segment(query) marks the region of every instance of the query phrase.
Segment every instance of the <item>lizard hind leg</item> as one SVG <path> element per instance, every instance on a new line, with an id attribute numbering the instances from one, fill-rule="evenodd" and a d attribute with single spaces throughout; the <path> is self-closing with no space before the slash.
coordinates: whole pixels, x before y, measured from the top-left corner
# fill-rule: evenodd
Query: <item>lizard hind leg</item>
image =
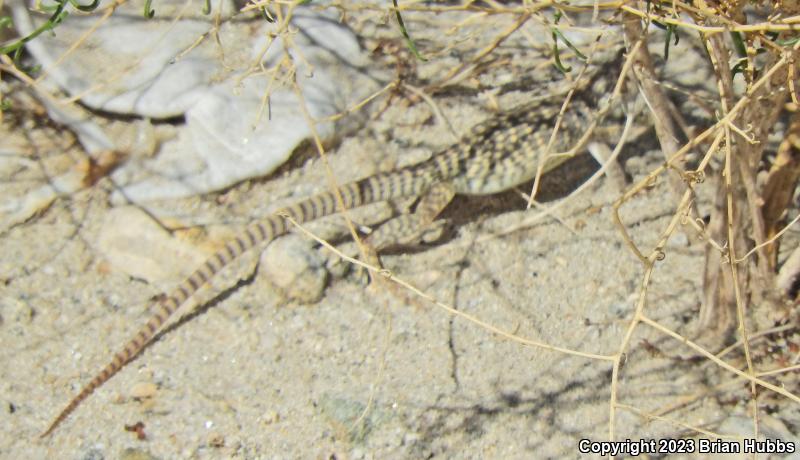
<path id="1" fill-rule="evenodd" d="M 443 182 L 434 185 L 423 195 L 413 213 L 401 215 L 389 220 L 379 227 L 364 240 L 364 262 L 375 267 L 382 268 L 377 252 L 387 247 L 398 244 L 407 244 L 415 242 L 434 222 L 436 218 L 450 202 L 455 194 L 454 186 L 448 182 Z M 375 273 L 371 277 L 376 280 Z"/>

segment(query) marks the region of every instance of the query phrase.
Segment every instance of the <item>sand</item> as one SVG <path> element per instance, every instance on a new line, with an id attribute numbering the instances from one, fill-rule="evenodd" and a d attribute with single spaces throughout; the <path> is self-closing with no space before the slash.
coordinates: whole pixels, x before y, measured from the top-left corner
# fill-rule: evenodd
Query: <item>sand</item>
<path id="1" fill-rule="evenodd" d="M 398 278 L 437 300 L 441 306 L 389 281 L 366 286 L 363 275 L 305 237 L 287 237 L 308 251 L 312 270 L 299 275 L 319 290 L 319 301 L 295 300 L 256 267 L 258 250 L 241 259 L 199 296 L 199 311 L 166 332 L 94 394 L 48 438 L 37 439 L 57 413 L 147 319 L 150 299 L 173 286 L 194 269 L 191 255 L 165 257 L 160 249 L 135 248 L 136 255 L 164 270 L 134 276 L 111 262 L 101 243 L 108 228 L 108 216 L 121 208 L 108 202 L 114 187 L 106 180 L 59 198 L 32 218 L 0 234 L 0 341 L 2 421 L 0 456 L 7 458 L 575 458 L 582 440 L 609 440 L 613 354 L 625 352 L 617 386 L 613 437 L 624 440 L 704 437 L 687 426 L 732 434 L 752 432 L 746 384 L 650 326 L 638 324 L 626 348 L 621 349 L 642 289 L 644 268 L 614 226 L 611 205 L 621 194 L 619 184 L 603 175 L 581 194 L 570 198 L 553 215 L 538 218 L 515 190 L 495 197 L 458 199 L 444 215 L 449 221 L 440 240 L 384 253 L 382 263 Z M 326 189 L 327 174 L 319 161 L 302 157 L 269 178 L 248 181 L 218 194 L 147 204 L 146 209 L 165 223 L 204 226 L 165 235 L 166 241 L 206 254 L 244 224 L 294 200 Z M 333 147 L 328 158 L 340 183 L 421 158 L 449 143 L 449 133 L 422 102 L 410 108 L 399 102 Z M 704 245 L 681 228 L 669 241 L 647 287 L 646 316 L 691 338 L 700 304 Z M 677 200 L 663 179 L 622 208 L 625 225 L 642 248 L 651 248 L 671 220 Z M 75 146 L 51 145 L 68 134 L 24 124 L 2 126 L 29 148 L 34 145 L 53 168 L 69 169 Z M 640 180 L 663 160 L 650 135 L 627 148 L 622 165 L 630 183 Z M 459 133 L 489 115 L 466 96 L 452 94 L 438 99 L 445 116 Z M 798 404 L 775 396 L 777 410 L 762 414 L 761 431 L 791 441 Z M 354 253 L 340 217 L 307 227 Z M 34 168 L 21 171 L 5 169 L 5 181 L 19 183 L 18 193 L 46 182 Z M 367 225 L 391 212 L 385 204 L 352 215 L 358 223 Z M 731 385 L 713 398 L 701 395 L 725 381 Z M 497 331 L 546 345 L 542 347 L 503 338 Z M 592 358 L 552 350 L 549 345 L 600 356 Z M 142 422 L 138 434 L 125 428 Z M 666 420 L 640 415 L 661 413 Z"/>

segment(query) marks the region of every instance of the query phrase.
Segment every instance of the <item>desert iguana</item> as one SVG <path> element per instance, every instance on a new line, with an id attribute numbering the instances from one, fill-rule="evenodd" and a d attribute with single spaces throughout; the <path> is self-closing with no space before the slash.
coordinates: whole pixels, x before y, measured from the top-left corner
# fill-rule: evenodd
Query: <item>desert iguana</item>
<path id="1" fill-rule="evenodd" d="M 368 245 L 377 250 L 391 243 L 406 240 L 418 234 L 431 223 L 456 194 L 481 195 L 502 192 L 534 178 L 545 150 L 551 153 L 564 152 L 575 148 L 591 125 L 599 121 L 598 101 L 608 95 L 620 71 L 621 59 L 612 59 L 599 66 L 578 84 L 568 107 L 562 116 L 557 137 L 547 150 L 551 134 L 561 112 L 564 96 L 553 97 L 527 104 L 476 125 L 458 142 L 440 151 L 427 160 L 398 170 L 382 173 L 343 185 L 339 189 L 345 208 L 350 209 L 377 202 L 407 197 L 422 197 L 415 212 L 392 219 L 380 227 L 367 238 Z M 288 232 L 290 225 L 284 215 L 299 223 L 309 222 L 339 212 L 335 192 L 326 191 L 285 208 L 266 218 L 250 225 L 198 268 L 186 279 L 154 306 L 155 313 L 111 360 L 62 410 L 42 435 L 48 436 L 91 394 L 120 370 L 146 346 L 174 312 L 219 271 L 249 249 L 274 239 Z M 550 171 L 565 160 L 566 156 L 551 156 L 543 167 L 544 172 Z"/>

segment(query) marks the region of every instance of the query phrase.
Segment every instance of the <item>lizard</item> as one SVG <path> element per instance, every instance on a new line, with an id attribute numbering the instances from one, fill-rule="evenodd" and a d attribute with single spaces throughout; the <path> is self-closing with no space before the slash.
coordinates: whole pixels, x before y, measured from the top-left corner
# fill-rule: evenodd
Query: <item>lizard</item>
<path id="1" fill-rule="evenodd" d="M 525 104 L 475 125 L 456 143 L 439 151 L 426 160 L 392 171 L 380 173 L 342 185 L 338 189 L 345 210 L 379 202 L 411 197 L 420 199 L 413 213 L 400 215 L 384 223 L 368 236 L 365 242 L 374 254 L 385 246 L 417 236 L 434 221 L 456 194 L 485 195 L 502 192 L 533 179 L 543 159 L 542 171 L 546 174 L 568 158 L 564 155 L 542 156 L 546 153 L 577 151 L 589 140 L 583 135 L 602 118 L 611 102 L 607 100 L 602 111 L 597 106 L 619 74 L 622 52 L 616 58 L 600 64 L 589 77 L 578 81 L 566 111 L 562 111 L 563 95 Z M 339 212 L 336 193 L 329 190 L 299 201 L 249 225 L 202 264 L 193 273 L 170 292 L 158 296 L 152 315 L 138 331 L 56 416 L 40 437 L 48 437 L 85 400 L 134 358 L 139 355 L 176 311 L 217 273 L 245 252 L 290 232 L 291 224 L 286 217 L 300 224 L 316 220 Z M 549 147 L 551 133 L 560 118 L 558 135 Z"/>

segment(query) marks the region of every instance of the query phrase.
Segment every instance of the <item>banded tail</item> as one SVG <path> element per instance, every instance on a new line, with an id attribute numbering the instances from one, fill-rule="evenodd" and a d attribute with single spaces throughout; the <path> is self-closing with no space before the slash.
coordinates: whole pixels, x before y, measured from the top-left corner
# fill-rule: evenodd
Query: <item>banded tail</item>
<path id="1" fill-rule="evenodd" d="M 112 359 L 69 403 L 57 416 L 40 438 L 47 437 L 86 399 L 98 388 L 111 378 L 131 360 L 138 355 L 170 317 L 176 311 L 196 292 L 218 272 L 243 253 L 262 243 L 270 241 L 288 232 L 288 223 L 278 214 L 286 214 L 299 223 L 315 220 L 338 212 L 335 195 L 330 192 L 324 192 L 283 209 L 261 221 L 249 225 L 244 231 L 209 258 L 190 276 L 177 286 L 166 298 L 155 306 L 156 311 L 134 337 L 128 341 L 122 350 L 117 352 Z M 377 175 L 341 186 L 340 191 L 345 207 L 350 209 L 381 201 L 408 196 L 419 196 L 435 181 L 436 172 L 425 162 L 401 170 Z"/>

